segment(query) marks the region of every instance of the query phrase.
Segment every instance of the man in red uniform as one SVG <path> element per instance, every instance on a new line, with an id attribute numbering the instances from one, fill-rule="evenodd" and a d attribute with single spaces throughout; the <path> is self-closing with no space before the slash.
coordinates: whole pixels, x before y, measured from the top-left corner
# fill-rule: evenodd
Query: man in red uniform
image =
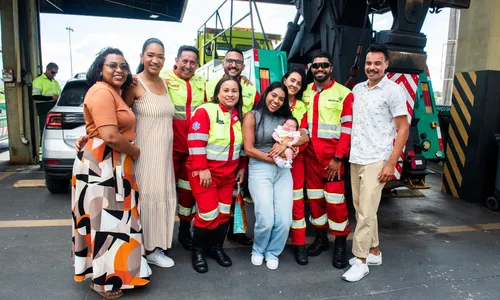
<path id="1" fill-rule="evenodd" d="M 190 250 L 192 241 L 191 232 L 191 224 L 195 211 L 194 206 L 195 202 L 188 179 L 188 174 L 185 166 L 188 156 L 188 151 L 187 138 L 191 115 L 197 107 L 205 102 L 205 80 L 202 76 L 195 74 L 198 64 L 198 50 L 192 46 L 181 46 L 178 51 L 175 63 L 174 70 L 162 72 L 161 77 L 166 81 L 169 95 L 174 105 L 175 111 L 173 123 L 174 138 L 173 145 L 173 154 L 174 170 L 177 184 L 178 206 L 178 215 L 180 220 L 178 240 L 186 250 Z"/>
<path id="2" fill-rule="evenodd" d="M 335 237 L 333 260 L 332 265 L 337 268 L 343 268 L 347 265 L 346 252 L 346 238 L 350 231 L 347 209 L 344 194 L 344 160 L 348 155 L 350 144 L 350 138 L 352 119 L 352 108 L 353 96 L 350 90 L 335 81 L 330 75 L 333 69 L 329 53 L 322 52 L 315 55 L 310 69 L 313 75 L 314 82 L 309 85 L 303 95 L 303 100 L 307 106 L 308 126 L 310 142 L 306 151 L 306 193 L 311 214 L 310 220 L 316 231 L 316 237 L 313 243 L 308 249 L 308 256 L 316 256 L 329 248 L 329 241 L 327 235 L 328 228 Z"/>

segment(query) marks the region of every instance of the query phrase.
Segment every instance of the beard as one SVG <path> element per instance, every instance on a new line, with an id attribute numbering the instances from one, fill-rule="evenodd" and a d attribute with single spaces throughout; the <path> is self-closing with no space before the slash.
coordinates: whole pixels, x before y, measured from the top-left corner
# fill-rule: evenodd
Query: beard
<path id="1" fill-rule="evenodd" d="M 320 83 L 322 83 L 326 81 L 327 79 L 328 81 L 329 75 L 325 73 L 323 76 L 323 72 L 321 75 L 317 74 L 314 74 L 313 79 L 314 77 L 314 80 Z"/>

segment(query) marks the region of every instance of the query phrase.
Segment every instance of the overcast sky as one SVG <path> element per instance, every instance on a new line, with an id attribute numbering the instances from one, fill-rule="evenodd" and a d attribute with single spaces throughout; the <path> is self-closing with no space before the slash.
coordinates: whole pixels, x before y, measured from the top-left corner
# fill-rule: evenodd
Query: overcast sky
<path id="1" fill-rule="evenodd" d="M 99 50 L 107 46 L 112 46 L 122 50 L 126 58 L 134 71 L 138 64 L 143 42 L 148 38 L 155 37 L 163 41 L 166 48 L 166 59 L 165 68 L 172 68 L 177 48 L 182 44 L 194 45 L 197 30 L 222 2 L 222 0 L 189 0 L 186 12 L 182 23 L 177 23 L 111 18 L 89 17 L 68 15 L 46 14 L 41 15 L 41 29 L 42 61 L 44 66 L 52 60 L 59 65 L 59 73 L 56 78 L 61 81 L 66 81 L 70 76 L 69 42 L 68 32 L 65 28 L 69 26 L 75 30 L 71 33 L 73 61 L 73 73 L 86 72 Z M 430 69 L 434 90 L 442 90 L 442 56 L 443 46 L 447 41 L 449 14 L 449 9 L 445 9 L 439 14 L 428 14 L 422 31 L 428 38 L 426 50 L 428 54 L 428 64 Z M 284 35 L 287 23 L 293 20 L 297 9 L 292 5 L 287 6 L 267 4 L 258 4 L 259 9 L 266 33 L 274 33 Z M 374 30 L 389 29 L 392 23 L 392 18 L 390 14 L 376 17 Z M 237 20 L 248 11 L 248 3 L 236 1 L 234 20 Z M 221 12 L 224 26 L 229 26 L 229 5 L 225 5 L 225 10 Z M 248 20 L 238 25 L 242 27 L 250 27 Z M 260 31 L 260 27 L 256 21 L 253 26 Z"/>

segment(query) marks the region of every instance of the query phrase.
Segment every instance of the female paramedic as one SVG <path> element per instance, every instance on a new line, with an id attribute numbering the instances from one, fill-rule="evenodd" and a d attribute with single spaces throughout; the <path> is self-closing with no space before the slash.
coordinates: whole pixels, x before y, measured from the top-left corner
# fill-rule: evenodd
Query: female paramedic
<path id="1" fill-rule="evenodd" d="M 205 257 L 205 250 L 208 250 L 208 255 L 216 260 L 222 267 L 228 267 L 232 265 L 232 261 L 225 253 L 222 248 L 227 228 L 233 196 L 233 192 L 236 182 L 242 184 L 244 177 L 244 160 L 239 160 L 243 142 L 240 118 L 242 114 L 242 89 L 238 80 L 233 77 L 224 76 L 215 86 L 214 97 L 213 101 L 205 104 L 196 109 L 191 119 L 188 137 L 189 156 L 187 162 L 187 166 L 190 185 L 197 204 L 197 212 L 194 218 L 194 228 L 192 250 L 192 265 L 196 272 L 203 273 L 208 272 L 208 267 Z"/>

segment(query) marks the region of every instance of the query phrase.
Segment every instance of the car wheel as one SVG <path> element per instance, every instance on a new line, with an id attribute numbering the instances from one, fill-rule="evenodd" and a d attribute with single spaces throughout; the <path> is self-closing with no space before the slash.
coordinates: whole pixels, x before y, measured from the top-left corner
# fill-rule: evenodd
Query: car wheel
<path id="1" fill-rule="evenodd" d="M 64 193 L 68 192 L 70 180 L 66 179 L 54 179 L 46 178 L 46 185 L 48 190 L 52 193 Z"/>

